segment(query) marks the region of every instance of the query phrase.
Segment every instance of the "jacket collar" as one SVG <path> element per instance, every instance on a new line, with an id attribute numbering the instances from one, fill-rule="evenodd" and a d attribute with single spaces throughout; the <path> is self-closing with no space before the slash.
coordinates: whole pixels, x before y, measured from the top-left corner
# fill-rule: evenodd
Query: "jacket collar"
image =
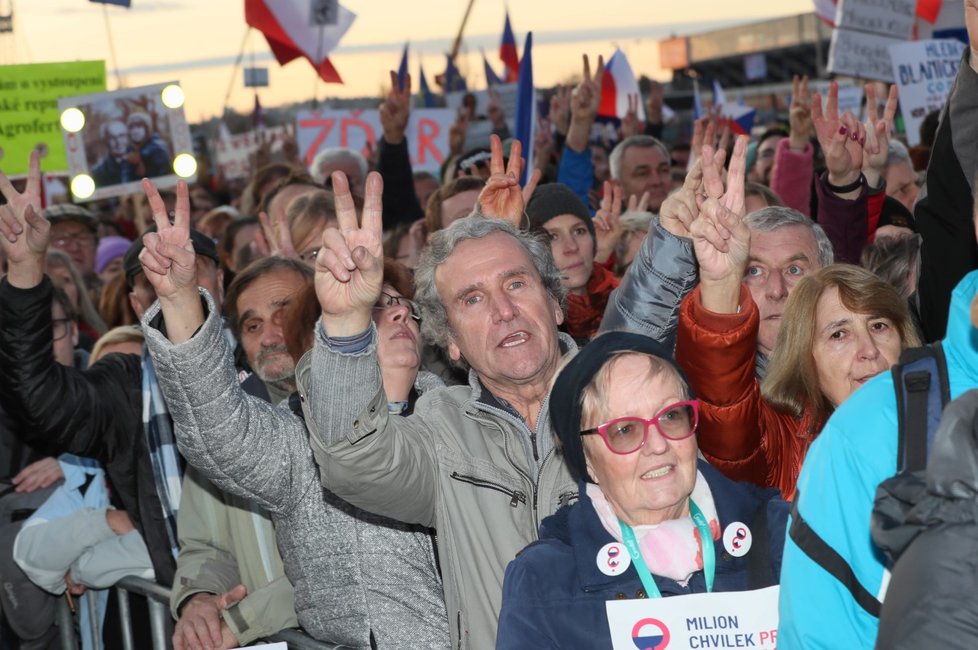
<path id="1" fill-rule="evenodd" d="M 541 538 L 554 537 L 569 545 L 572 550 L 580 588 L 587 592 L 611 589 L 625 576 L 637 577 L 637 571 L 632 566 L 621 576 L 609 577 L 600 572 L 597 566 L 597 552 L 605 545 L 615 541 L 602 525 L 582 482 L 579 486 L 580 501 L 570 508 L 565 509 L 546 519 L 541 526 Z M 722 533 L 730 523 L 737 521 L 750 525 L 754 519 L 758 509 L 774 495 L 775 490 L 767 490 L 729 480 L 704 461 L 700 459 L 698 466 L 712 492 Z M 717 575 L 740 570 L 747 558 L 733 558 L 725 551 L 722 538 L 714 542 L 717 562 Z M 656 581 L 663 593 L 684 593 L 688 590 L 672 580 L 656 576 Z M 690 582 L 703 581 L 702 572 L 698 572 Z"/>

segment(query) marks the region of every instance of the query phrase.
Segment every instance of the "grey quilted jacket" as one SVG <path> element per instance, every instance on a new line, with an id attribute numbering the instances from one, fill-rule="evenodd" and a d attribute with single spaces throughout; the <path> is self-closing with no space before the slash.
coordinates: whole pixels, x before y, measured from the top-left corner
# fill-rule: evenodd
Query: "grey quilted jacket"
<path id="1" fill-rule="evenodd" d="M 176 346 L 150 325 L 160 309 L 157 302 L 143 320 L 147 342 L 174 424 L 179 447 L 187 461 L 223 490 L 255 502 L 271 515 L 286 574 L 295 587 L 295 605 L 300 625 L 316 639 L 362 648 L 370 648 L 372 636 L 379 648 L 448 648 L 449 636 L 442 587 L 438 578 L 431 540 L 426 531 L 358 510 L 322 487 L 303 421 L 284 406 L 276 407 L 243 392 L 233 365 L 232 350 L 221 333 L 221 323 L 210 297 L 202 290 L 210 313 L 202 328 L 188 341 Z"/>

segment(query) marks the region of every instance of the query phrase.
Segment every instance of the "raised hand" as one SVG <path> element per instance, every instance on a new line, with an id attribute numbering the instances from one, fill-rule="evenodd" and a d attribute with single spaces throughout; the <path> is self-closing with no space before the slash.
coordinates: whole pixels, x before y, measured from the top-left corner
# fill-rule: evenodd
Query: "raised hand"
<path id="1" fill-rule="evenodd" d="M 523 220 L 524 211 L 528 196 L 525 197 L 519 183 L 524 163 L 521 157 L 521 143 L 514 139 L 510 152 L 508 166 L 504 161 L 501 141 L 497 135 L 491 135 L 490 140 L 491 157 L 490 162 L 490 176 L 480 194 L 478 200 L 479 209 L 483 216 L 508 221 L 518 228 Z M 535 170 L 527 186 L 534 188 L 539 180 L 539 170 Z"/>
<path id="2" fill-rule="evenodd" d="M 866 136 L 863 159 L 863 172 L 870 187 L 878 187 L 880 178 L 885 168 L 889 149 L 889 137 L 891 132 L 898 103 L 898 93 L 896 84 L 890 86 L 887 99 L 881 120 L 879 114 L 876 95 L 876 88 L 874 83 L 868 83 L 865 88 L 867 103 L 867 121 L 865 125 Z"/>
<path id="3" fill-rule="evenodd" d="M 640 98 L 638 94 L 629 94 L 627 98 L 628 103 L 626 115 L 621 119 L 621 124 L 619 129 L 620 135 L 620 139 L 625 139 L 641 132 L 641 126 L 637 114 Z"/>
<path id="4" fill-rule="evenodd" d="M 646 101 L 646 119 L 649 124 L 663 124 L 664 86 L 654 80 L 651 84 L 649 94 Z"/>
<path id="5" fill-rule="evenodd" d="M 404 89 L 399 87 L 396 71 L 390 71 L 391 88 L 386 99 L 379 108 L 379 117 L 383 131 L 384 140 L 390 144 L 399 144 L 404 141 L 406 129 L 410 118 L 411 98 L 411 77 L 409 73 L 405 77 Z"/>
<path id="6" fill-rule="evenodd" d="M 500 94 L 495 88 L 489 88 L 488 93 L 489 99 L 486 108 L 486 114 L 495 129 L 499 130 L 506 127 L 505 115 Z"/>
<path id="7" fill-rule="evenodd" d="M 791 105 L 789 109 L 789 124 L 790 128 L 789 143 L 791 148 L 798 151 L 803 151 L 807 146 L 813 130 L 812 115 L 812 100 L 809 88 L 809 80 L 807 74 L 801 77 L 794 75 L 792 81 L 792 88 Z"/>
<path id="8" fill-rule="evenodd" d="M 566 136 L 570 123 L 570 102 L 571 92 L 568 86 L 564 85 L 558 85 L 555 89 L 550 101 L 549 119 L 552 121 L 558 133 Z"/>
<path id="9" fill-rule="evenodd" d="M 449 146 L 451 155 L 462 155 L 465 142 L 469 121 L 469 116 L 462 106 L 458 106 L 456 118 L 449 130 Z"/>
<path id="10" fill-rule="evenodd" d="M 173 223 L 171 225 L 165 205 L 155 185 L 148 179 L 143 179 L 142 186 L 147 198 L 157 230 L 143 235 L 144 250 L 138 256 L 146 277 L 162 301 L 184 299 L 196 300 L 197 290 L 196 259 L 190 236 L 190 215 L 188 187 L 185 181 L 178 181 L 176 189 L 176 203 Z"/>
<path id="11" fill-rule="evenodd" d="M 812 109 L 812 119 L 818 140 L 825 154 L 830 183 L 834 185 L 847 185 L 857 180 L 861 172 L 863 160 L 863 147 L 866 137 L 865 128 L 851 113 L 847 112 L 840 116 L 838 110 L 838 84 L 834 80 L 830 84 L 825 108 L 823 111 L 821 97 L 817 92 L 813 94 Z"/>
<path id="12" fill-rule="evenodd" d="M 0 191 L 8 202 L 0 207 L 0 244 L 7 258 L 11 273 L 10 282 L 21 289 L 36 285 L 43 274 L 43 263 L 50 236 L 50 223 L 41 216 L 40 187 L 40 170 L 39 153 L 36 149 L 31 151 L 28 178 L 24 192 L 18 192 L 6 175 L 0 172 Z M 35 272 L 40 264 L 40 272 L 29 274 L 37 276 L 33 282 L 24 286 L 15 282 L 18 268 L 25 265 L 33 266 Z"/>
<path id="13" fill-rule="evenodd" d="M 701 199 L 699 215 L 689 228 L 691 232 L 705 294 L 707 284 L 722 284 L 728 291 L 726 297 L 735 309 L 739 298 L 739 288 L 749 256 L 750 234 L 745 221 L 745 192 L 744 188 L 747 138 L 742 136 L 737 138 L 728 171 L 726 184 L 721 180 L 722 166 L 718 164 L 714 149 L 707 144 L 702 149 L 703 171 L 703 189 L 706 198 Z M 711 307 L 704 296 L 704 306 Z"/>
<path id="14" fill-rule="evenodd" d="M 274 255 L 299 260 L 301 255 L 296 251 L 288 223 L 288 219 L 285 212 L 279 211 L 274 223 L 267 212 L 261 211 L 259 217 L 261 240 L 256 232 L 256 242 L 263 256 Z"/>
<path id="15" fill-rule="evenodd" d="M 629 196 L 626 212 L 644 212 L 648 211 L 648 205 L 651 197 L 649 192 L 644 192 L 640 198 L 636 195 Z"/>
<path id="16" fill-rule="evenodd" d="M 316 259 L 315 272 L 316 293 L 323 311 L 323 323 L 330 336 L 353 336 L 365 331 L 370 323 L 372 309 L 380 295 L 383 282 L 382 215 L 383 180 L 377 172 L 368 173 L 362 216 L 359 220 L 346 175 L 338 171 L 331 174 L 336 208 L 337 226 L 326 229 L 323 235 L 323 246 Z"/>
<path id="17" fill-rule="evenodd" d="M 622 226 L 619 219 L 622 207 L 622 191 L 620 186 L 605 180 L 603 195 L 600 208 L 593 217 L 593 222 L 595 229 L 596 246 L 594 256 L 595 261 L 602 263 L 608 260 L 620 240 L 622 232 Z"/>
<path id="18" fill-rule="evenodd" d="M 665 230 L 678 237 L 691 237 L 690 226 L 699 214 L 699 205 L 698 200 L 705 196 L 703 190 L 703 177 L 702 162 L 698 158 L 687 173 L 683 186 L 680 190 L 671 194 L 665 199 L 660 207 L 659 216 L 659 223 Z M 716 166 L 722 167 L 725 156 L 725 150 L 719 149 L 713 153 Z"/>
<path id="19" fill-rule="evenodd" d="M 597 69 L 592 77 L 588 56 L 583 54 L 583 65 L 582 80 L 572 91 L 570 104 L 571 114 L 571 120 L 567 135 L 566 144 L 572 150 L 578 152 L 585 152 L 587 148 L 591 130 L 600 104 L 602 83 L 604 67 L 603 58 L 599 56 Z"/>

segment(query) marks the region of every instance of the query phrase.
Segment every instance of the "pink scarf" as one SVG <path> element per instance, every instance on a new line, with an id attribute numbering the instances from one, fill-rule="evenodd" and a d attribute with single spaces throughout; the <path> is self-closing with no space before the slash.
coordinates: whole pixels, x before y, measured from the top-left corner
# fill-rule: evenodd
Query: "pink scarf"
<path id="1" fill-rule="evenodd" d="M 632 527 L 643 557 L 651 574 L 671 579 L 685 586 L 695 572 L 704 569 L 699 532 L 689 515 L 654 525 L 641 525 Z M 605 529 L 615 540 L 622 542 L 618 516 L 598 485 L 588 482 L 586 491 Z M 721 533 L 715 506 L 708 484 L 701 474 L 697 471 L 697 479 L 690 497 L 700 509 L 707 520 L 714 540 L 720 539 Z"/>

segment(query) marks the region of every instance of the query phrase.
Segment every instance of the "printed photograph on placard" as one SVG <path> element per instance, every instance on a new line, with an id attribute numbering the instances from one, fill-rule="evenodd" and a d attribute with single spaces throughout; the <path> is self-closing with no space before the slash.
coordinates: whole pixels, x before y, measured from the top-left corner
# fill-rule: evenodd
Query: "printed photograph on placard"
<path id="1" fill-rule="evenodd" d="M 141 178 L 151 178 L 160 188 L 173 187 L 180 176 L 191 180 L 195 171 L 189 129 L 183 111 L 183 93 L 174 83 L 67 98 L 59 100 L 74 201 L 94 200 L 138 191 Z M 72 117 L 70 108 L 77 111 Z"/>

